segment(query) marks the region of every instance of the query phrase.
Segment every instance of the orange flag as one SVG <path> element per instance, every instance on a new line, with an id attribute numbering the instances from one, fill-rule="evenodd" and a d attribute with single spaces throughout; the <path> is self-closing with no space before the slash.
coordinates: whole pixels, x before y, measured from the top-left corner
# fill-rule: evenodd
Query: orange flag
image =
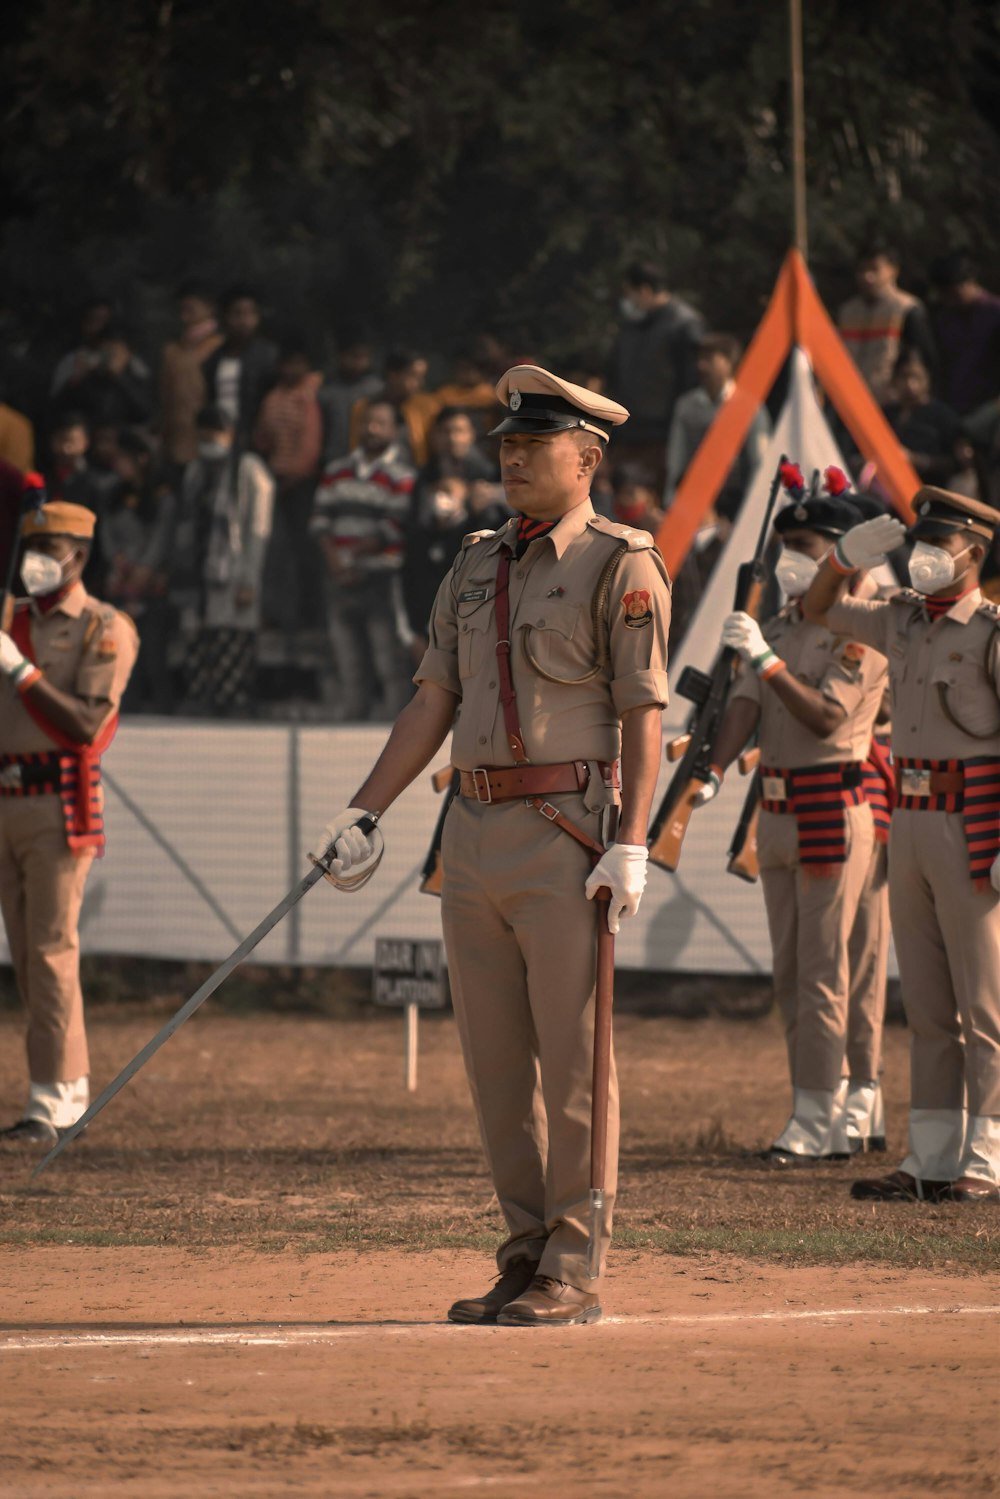
<path id="1" fill-rule="evenodd" d="M 911 500 L 921 482 L 843 344 L 818 295 L 799 252 L 793 248 L 786 257 L 767 308 L 737 372 L 733 394 L 720 409 L 675 493 L 673 504 L 662 521 L 656 539 L 671 576 L 676 576 L 688 553 L 692 541 L 738 455 L 756 413 L 770 391 L 787 356 L 796 344 L 804 349 L 829 400 L 845 424 L 865 459 L 876 463 L 880 482 L 900 515 L 909 522 L 913 519 Z"/>

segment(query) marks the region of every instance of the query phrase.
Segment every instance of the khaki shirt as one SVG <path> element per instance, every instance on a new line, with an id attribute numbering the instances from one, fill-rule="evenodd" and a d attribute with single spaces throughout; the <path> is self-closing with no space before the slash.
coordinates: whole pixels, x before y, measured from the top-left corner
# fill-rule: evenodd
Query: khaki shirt
<path id="1" fill-rule="evenodd" d="M 790 604 L 763 626 L 763 634 L 796 678 L 843 708 L 845 715 L 831 734 L 822 739 L 810 731 L 748 665 L 744 664 L 730 698 L 747 698 L 757 703 L 761 712 L 759 734 L 762 762 L 765 766 L 791 769 L 835 763 L 863 761 L 868 755 L 874 723 L 883 697 L 887 674 L 885 658 L 855 642 L 849 633 L 836 633 L 802 619 L 797 604 Z"/>
<path id="2" fill-rule="evenodd" d="M 883 653 L 888 658 L 892 711 L 892 744 L 894 755 L 910 758 L 963 759 L 1000 752 L 1000 610 L 975 589 L 964 597 L 943 617 L 931 624 L 921 594 L 905 589 L 886 601 L 844 600 L 829 610 L 828 623 Z M 942 697 L 954 717 L 964 728 L 951 721 L 942 704 Z"/>
<path id="3" fill-rule="evenodd" d="M 670 587 L 665 567 L 648 534 L 597 517 L 589 500 L 567 513 L 550 533 L 531 542 L 520 561 L 512 561 L 509 578 L 511 670 L 526 754 L 534 764 L 559 763 L 576 759 L 612 761 L 620 754 L 622 713 L 638 706 L 667 704 L 667 639 L 670 615 Z M 462 550 L 438 592 L 430 621 L 429 645 L 413 680 L 434 682 L 462 699 L 453 734 L 452 761 L 458 769 L 513 765 L 500 702 L 496 654 L 495 585 L 501 544 L 516 542 L 516 517 L 495 533 L 477 533 L 465 539 Z M 597 650 L 591 605 L 601 572 L 623 540 L 629 544 L 614 571 L 601 625 L 610 635 L 609 664 L 588 681 L 571 684 L 549 682 L 531 666 L 524 651 L 526 640 L 540 666 L 557 677 L 579 678 L 596 663 Z"/>
<path id="4" fill-rule="evenodd" d="M 90 596 L 79 583 L 53 608 L 42 615 L 35 604 L 18 603 L 17 609 L 31 608 L 31 639 L 35 660 L 51 686 L 77 697 L 107 702 L 109 710 L 118 708 L 138 652 L 138 636 L 133 622 L 124 614 Z M 0 678 L 0 754 L 22 754 L 52 751 L 53 742 L 29 715 L 15 687 L 5 675 Z"/>

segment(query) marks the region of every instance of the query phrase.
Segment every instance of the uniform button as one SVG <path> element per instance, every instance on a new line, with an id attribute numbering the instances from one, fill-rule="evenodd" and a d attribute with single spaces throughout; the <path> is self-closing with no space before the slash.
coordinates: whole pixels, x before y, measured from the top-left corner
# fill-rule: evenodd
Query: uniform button
<path id="1" fill-rule="evenodd" d="M 486 735 L 479 735 L 478 741 L 480 745 L 485 745 L 488 741 Z"/>
<path id="2" fill-rule="evenodd" d="M 468 632 L 469 627 L 467 623 L 463 623 L 462 628 L 462 632 L 464 633 Z"/>
<path id="3" fill-rule="evenodd" d="M 488 684 L 488 688 L 492 689 L 496 688 L 497 684 L 495 680 L 490 680 Z"/>
<path id="4" fill-rule="evenodd" d="M 539 627 L 544 627 L 546 622 L 544 616 L 538 619 L 537 623 Z"/>

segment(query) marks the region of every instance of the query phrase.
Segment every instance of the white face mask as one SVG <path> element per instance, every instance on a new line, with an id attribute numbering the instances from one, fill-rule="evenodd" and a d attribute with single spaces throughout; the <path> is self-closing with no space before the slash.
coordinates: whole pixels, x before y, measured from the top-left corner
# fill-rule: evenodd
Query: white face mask
<path id="1" fill-rule="evenodd" d="M 908 565 L 910 579 L 915 589 L 925 595 L 934 594 L 955 581 L 955 567 L 959 558 L 969 551 L 969 546 L 954 556 L 943 549 L 918 540 L 914 545 Z"/>
<path id="2" fill-rule="evenodd" d="M 29 550 L 24 553 L 21 565 L 21 578 L 28 595 L 32 597 L 43 596 L 56 591 L 62 584 L 65 564 L 45 553 Z"/>
<path id="3" fill-rule="evenodd" d="M 645 309 L 638 305 L 632 298 L 626 296 L 621 298 L 619 305 L 620 314 L 628 321 L 633 322 L 642 321 L 646 315 Z"/>
<path id="4" fill-rule="evenodd" d="M 203 460 L 211 461 L 225 458 L 229 452 L 229 444 L 215 441 L 204 441 L 199 443 L 198 448 L 199 455 Z"/>
<path id="5" fill-rule="evenodd" d="M 805 594 L 816 576 L 819 568 L 819 562 L 801 553 L 783 548 L 775 565 L 775 577 L 782 591 L 790 598 L 800 597 Z"/>

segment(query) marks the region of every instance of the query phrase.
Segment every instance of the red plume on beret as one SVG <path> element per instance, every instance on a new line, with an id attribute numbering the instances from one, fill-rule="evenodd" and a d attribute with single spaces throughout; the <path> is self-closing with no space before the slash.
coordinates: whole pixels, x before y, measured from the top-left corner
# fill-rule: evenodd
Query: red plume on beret
<path id="1" fill-rule="evenodd" d="M 780 468 L 781 483 L 785 490 L 795 499 L 800 499 L 805 490 L 805 481 L 801 470 L 797 464 L 783 463 Z"/>
<path id="2" fill-rule="evenodd" d="M 845 473 L 838 467 L 832 466 L 825 469 L 823 477 L 825 489 L 830 496 L 837 497 L 843 494 L 850 489 L 850 481 Z"/>

